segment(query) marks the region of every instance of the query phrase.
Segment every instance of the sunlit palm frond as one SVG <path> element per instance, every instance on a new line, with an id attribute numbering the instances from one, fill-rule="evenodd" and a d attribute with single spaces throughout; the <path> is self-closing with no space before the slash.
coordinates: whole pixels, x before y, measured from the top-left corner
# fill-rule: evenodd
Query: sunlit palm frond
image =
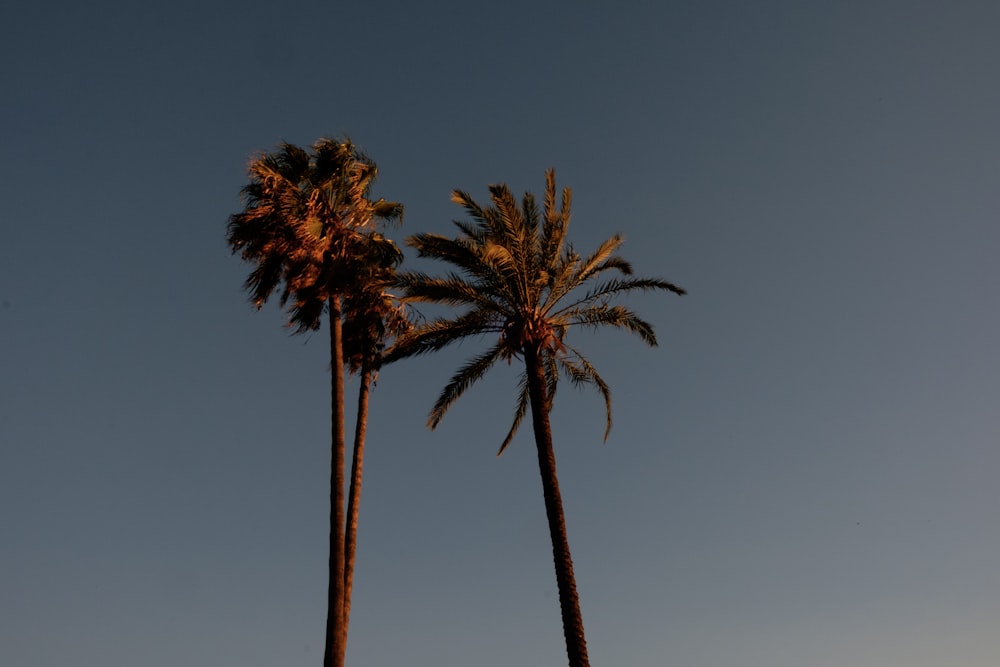
<path id="1" fill-rule="evenodd" d="M 492 239 L 494 243 L 498 243 L 507 248 L 515 259 L 520 271 L 524 272 L 529 269 L 528 258 L 531 253 L 531 238 L 537 225 L 537 217 L 530 216 L 530 207 L 520 205 L 505 184 L 490 186 L 496 212 L 497 223 Z"/>
<path id="2" fill-rule="evenodd" d="M 511 293 L 517 296 L 516 302 L 525 302 L 525 292 L 523 284 L 523 272 L 520 267 L 518 258 L 514 256 L 510 248 L 500 244 L 490 242 L 483 247 L 479 255 L 480 264 L 489 269 L 488 276 L 502 283 L 503 293 Z"/>
<path id="3" fill-rule="evenodd" d="M 534 195 L 530 192 L 526 192 L 522 199 L 521 205 L 522 215 L 524 222 L 525 252 L 533 261 L 537 261 L 540 257 L 540 240 L 539 236 L 540 220 L 540 212 Z"/>
<path id="4" fill-rule="evenodd" d="M 624 240 L 620 234 L 616 234 L 601 243 L 597 249 L 581 263 L 576 273 L 576 279 L 581 283 L 587 280 L 604 266 L 617 268 L 626 274 L 631 274 L 631 266 L 622 259 L 613 257 L 614 253 L 622 244 Z"/>
<path id="5" fill-rule="evenodd" d="M 631 263 L 618 256 L 613 256 L 589 268 L 584 275 L 580 277 L 580 281 L 588 281 L 600 274 L 612 270 L 617 271 L 623 275 L 630 276 L 633 272 Z"/>
<path id="6" fill-rule="evenodd" d="M 577 309 L 560 315 L 560 320 L 571 326 L 582 326 L 596 329 L 602 326 L 607 326 L 623 329 L 637 335 L 648 345 L 654 347 L 658 344 L 652 325 L 636 315 L 634 312 L 622 305 L 599 304 Z"/>
<path id="7" fill-rule="evenodd" d="M 530 224 L 506 184 L 489 185 L 493 206 L 487 209 L 483 209 L 485 236 L 477 239 L 477 243 L 484 248 L 483 262 L 492 269 L 505 284 L 505 289 L 522 302 L 528 298 L 529 290 L 526 280 L 531 275 L 528 267 L 533 263 L 530 254 L 530 243 L 527 230 Z"/>
<path id="8" fill-rule="evenodd" d="M 686 294 L 685 290 L 669 282 L 655 278 L 629 278 L 625 279 L 612 279 L 596 286 L 571 302 L 552 310 L 552 316 L 557 317 L 581 307 L 596 303 L 603 302 L 614 296 L 631 292 L 643 292 L 659 290 L 665 290 L 680 295 Z"/>
<path id="9" fill-rule="evenodd" d="M 486 280 L 497 280 L 496 269 L 482 260 L 485 244 L 480 245 L 466 239 L 451 239 L 437 234 L 423 233 L 409 237 L 405 244 L 416 249 L 419 257 L 436 259 L 448 262 L 457 266 L 470 276 Z"/>
<path id="10" fill-rule="evenodd" d="M 540 245 L 540 260 L 543 267 L 554 267 L 563 252 L 570 216 L 571 195 L 568 188 L 564 189 L 560 207 L 556 207 L 555 197 L 556 191 L 554 170 L 549 169 L 546 173 L 546 188 L 544 198 L 544 223 L 541 234 Z"/>
<path id="11" fill-rule="evenodd" d="M 526 237 L 523 262 L 524 266 L 524 281 L 527 301 L 540 306 L 543 294 L 549 283 L 549 267 L 544 261 L 541 234 L 543 224 L 537 202 L 533 194 L 527 191 L 522 200 L 522 213 L 525 221 Z"/>
<path id="12" fill-rule="evenodd" d="M 401 224 L 404 216 L 404 207 L 400 202 L 387 201 L 381 198 L 371 204 L 371 213 L 375 218 L 388 223 Z"/>
<path id="13" fill-rule="evenodd" d="M 435 278 L 419 272 L 406 272 L 398 275 L 396 281 L 399 288 L 405 292 L 407 301 L 414 302 L 439 303 L 456 306 L 468 305 L 496 311 L 500 313 L 507 313 L 505 305 L 492 297 L 491 293 L 465 281 L 459 276 L 453 273 L 441 278 Z"/>
<path id="14" fill-rule="evenodd" d="M 524 220 L 517 202 L 510 190 L 506 184 L 495 184 L 488 187 L 494 206 L 486 212 L 486 219 L 490 225 L 493 242 L 497 242 L 506 237 L 513 242 L 521 237 L 524 232 Z"/>
<path id="15" fill-rule="evenodd" d="M 561 256 L 549 266 L 548 287 L 542 306 L 542 312 L 549 313 L 569 294 L 580 287 L 581 283 L 577 277 L 580 258 L 571 248 L 565 248 Z"/>

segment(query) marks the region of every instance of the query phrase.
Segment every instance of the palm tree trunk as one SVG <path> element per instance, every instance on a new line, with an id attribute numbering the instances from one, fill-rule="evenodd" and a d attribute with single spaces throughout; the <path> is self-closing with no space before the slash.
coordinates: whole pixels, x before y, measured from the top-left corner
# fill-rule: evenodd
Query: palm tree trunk
<path id="1" fill-rule="evenodd" d="M 543 367 L 538 350 L 526 346 L 524 351 L 532 418 L 545 505 L 551 540 L 564 633 L 570 667 L 590 667 L 572 560 L 569 547 L 564 514 L 556 471 L 556 467 L 549 416 L 546 386 Z"/>
<path id="2" fill-rule="evenodd" d="M 332 376 L 331 407 L 332 418 L 331 491 L 328 609 L 324 658 L 324 667 L 344 667 L 345 647 L 343 641 L 344 613 L 345 551 L 344 534 L 345 516 L 344 512 L 345 454 L 344 409 L 344 375 L 340 296 L 334 295 L 329 298 L 329 310 L 331 337 L 331 372 Z"/>
<path id="3" fill-rule="evenodd" d="M 346 653 L 348 628 L 350 620 L 351 604 L 361 489 L 371 376 L 370 365 L 368 359 L 363 359 L 361 372 L 354 440 L 350 487 L 348 496 L 347 525 L 345 540 L 345 573 L 344 596 L 344 612 L 342 646 Z"/>

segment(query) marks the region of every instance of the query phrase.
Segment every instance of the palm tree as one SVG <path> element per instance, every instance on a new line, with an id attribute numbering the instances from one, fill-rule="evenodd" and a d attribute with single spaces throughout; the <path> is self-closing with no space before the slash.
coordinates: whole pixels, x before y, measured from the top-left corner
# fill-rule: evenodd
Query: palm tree
<path id="1" fill-rule="evenodd" d="M 492 206 L 482 207 L 463 191 L 453 191 L 452 201 L 462 206 L 472 222 L 455 221 L 460 234 L 456 239 L 428 233 L 411 236 L 406 243 L 418 250 L 418 256 L 442 260 L 456 268 L 442 278 L 415 271 L 401 274 L 398 279 L 406 300 L 464 307 L 465 311 L 455 317 L 435 319 L 402 336 L 386 354 L 387 361 L 436 351 L 469 337 L 496 336 L 488 349 L 463 365 L 448 382 L 431 410 L 428 425 L 436 428 L 449 407 L 499 360 L 523 359 L 524 367 L 512 425 L 497 454 L 503 453 L 530 408 L 552 548 L 567 652 L 571 667 L 589 666 L 584 631 L 557 476 L 549 416 L 560 372 L 575 385 L 593 385 L 603 396 L 606 408 L 605 441 L 611 428 L 611 390 L 588 360 L 565 341 L 570 327 L 596 328 L 609 326 L 632 332 L 651 347 L 657 344 L 652 326 L 626 307 L 612 302 L 616 296 L 638 291 L 665 290 L 681 295 L 686 292 L 672 283 L 653 278 L 633 278 L 630 264 L 615 253 L 624 240 L 619 234 L 607 239 L 587 258 L 576 253 L 566 240 L 572 191 L 564 189 L 557 207 L 554 170 L 546 172 L 546 190 L 541 214 L 532 193 L 526 193 L 520 206 L 505 184 L 489 186 Z M 621 275 L 602 278 L 611 271 Z"/>
<path id="2" fill-rule="evenodd" d="M 330 324 L 332 442 L 329 583 L 324 667 L 343 667 L 346 648 L 345 615 L 344 396 L 344 365 L 342 331 L 343 298 L 356 289 L 357 258 L 364 255 L 365 233 L 378 220 L 401 220 L 403 205 L 381 199 L 373 201 L 367 195 L 377 175 L 377 166 L 349 140 L 321 139 L 315 142 L 310 151 L 288 143 L 280 144 L 275 152 L 257 156 L 249 166 L 250 183 L 243 188 L 244 209 L 228 218 L 228 241 L 233 251 L 256 265 L 244 284 L 258 309 L 278 290 L 280 305 L 288 307 L 289 323 L 297 333 L 319 329 L 325 310 Z"/>
<path id="3" fill-rule="evenodd" d="M 343 337 L 345 365 L 350 373 L 359 375 L 359 386 L 345 536 L 345 571 L 343 643 L 346 647 L 351 607 L 358 524 L 370 389 L 376 379 L 381 363 L 381 357 L 387 341 L 412 329 L 405 309 L 396 297 L 385 290 L 395 282 L 395 269 L 404 257 L 392 241 L 376 232 L 369 234 L 364 256 L 360 256 L 356 276 L 359 287 L 345 298 Z"/>

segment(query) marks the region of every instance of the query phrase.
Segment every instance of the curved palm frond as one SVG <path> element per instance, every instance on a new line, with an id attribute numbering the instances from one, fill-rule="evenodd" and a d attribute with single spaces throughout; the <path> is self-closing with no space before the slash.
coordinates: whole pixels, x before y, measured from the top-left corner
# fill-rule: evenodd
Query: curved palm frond
<path id="1" fill-rule="evenodd" d="M 383 361 L 389 363 L 408 357 L 436 351 L 465 338 L 490 333 L 501 333 L 502 325 L 491 312 L 472 311 L 452 319 L 439 318 L 423 324 L 411 332 L 401 335 L 385 353 Z"/>
<path id="2" fill-rule="evenodd" d="M 488 242 L 480 254 L 480 262 L 483 266 L 487 267 L 501 284 L 499 287 L 505 292 L 512 292 L 518 295 L 522 301 L 527 297 L 523 277 L 523 273 L 519 258 L 507 247 L 498 243 Z"/>
<path id="3" fill-rule="evenodd" d="M 608 268 L 616 268 L 626 275 L 632 274 L 631 265 L 623 259 L 614 256 L 614 252 L 625 242 L 621 234 L 615 234 L 603 242 L 580 266 L 576 274 L 576 280 L 583 283 L 597 273 Z"/>
<path id="4" fill-rule="evenodd" d="M 631 278 L 627 279 L 613 279 L 600 284 L 573 301 L 556 309 L 551 311 L 553 317 L 560 317 L 567 313 L 571 312 L 575 309 L 606 300 L 613 296 L 630 292 L 643 292 L 659 290 L 669 291 L 679 295 L 685 295 L 686 291 L 670 282 L 655 278 Z"/>
<path id="5" fill-rule="evenodd" d="M 508 432 L 498 450 L 496 456 L 501 456 L 512 441 L 525 417 L 528 409 L 530 400 L 526 374 L 522 373 L 519 379 L 518 390 L 518 397 L 513 422 Z"/>
<path id="6" fill-rule="evenodd" d="M 458 267 L 470 276 L 489 281 L 497 281 L 497 273 L 495 267 L 485 264 L 482 260 L 482 256 L 486 243 L 480 243 L 465 239 L 452 239 L 436 234 L 423 233 L 412 236 L 406 240 L 406 244 L 416 249 L 419 257 L 436 259 L 448 262 Z"/>
<path id="7" fill-rule="evenodd" d="M 454 190 L 451 197 L 451 201 L 463 207 L 468 215 L 475 221 L 480 224 L 484 224 L 487 219 L 487 211 L 474 201 L 468 193 L 460 190 Z"/>
<path id="8" fill-rule="evenodd" d="M 441 278 L 435 278 L 419 272 L 408 272 L 397 275 L 396 285 L 407 293 L 407 301 L 437 303 L 458 306 L 465 305 L 487 309 L 506 314 L 506 304 L 496 299 L 487 291 L 465 281 L 459 276 L 453 273 Z"/>
<path id="9" fill-rule="evenodd" d="M 601 394 L 605 402 L 606 414 L 606 429 L 604 435 L 604 441 L 606 442 L 611 430 L 612 423 L 611 394 L 609 387 L 586 358 L 573 348 L 567 347 L 572 356 L 563 356 L 558 358 L 558 363 L 567 374 L 574 386 L 582 386 L 588 384 L 594 385 Z"/>
<path id="10" fill-rule="evenodd" d="M 523 371 L 519 378 L 518 389 L 518 401 L 513 422 L 506 436 L 497 453 L 498 457 L 502 455 L 512 441 L 525 417 L 529 406 L 530 398 L 528 390 L 527 375 Z M 557 362 L 554 355 L 546 355 L 545 364 L 546 390 L 546 404 L 550 407 L 556 391 L 558 376 Z"/>
<path id="11" fill-rule="evenodd" d="M 655 347 L 657 342 L 652 325 L 639 317 L 629 309 L 621 305 L 598 304 L 582 308 L 563 314 L 559 319 L 569 325 L 579 325 L 596 329 L 601 326 L 609 326 L 626 330 L 637 335 L 650 347 Z"/>
<path id="12" fill-rule="evenodd" d="M 505 350 L 502 345 L 498 343 L 484 353 L 474 358 L 456 372 L 442 391 L 430 413 L 428 420 L 428 425 L 432 430 L 437 426 L 447 410 L 462 394 L 469 387 L 484 376 L 489 369 L 499 360 L 504 357 Z"/>

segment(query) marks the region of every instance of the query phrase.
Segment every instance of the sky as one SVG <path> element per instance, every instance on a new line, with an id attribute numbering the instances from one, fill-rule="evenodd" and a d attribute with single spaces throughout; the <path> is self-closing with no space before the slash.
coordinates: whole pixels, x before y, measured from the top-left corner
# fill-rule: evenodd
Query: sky
<path id="1" fill-rule="evenodd" d="M 406 204 L 405 224 L 387 234 L 453 233 L 453 188 L 485 201 L 491 182 L 541 193 L 546 168 L 575 193 L 570 238 L 581 251 L 620 231 L 635 272 L 680 283 L 689 295 L 647 294 L 628 301 L 657 328 L 659 348 L 619 332 L 571 334 L 613 388 L 615 425 L 605 445 L 600 396 L 561 388 L 552 416 L 559 473 L 592 664 L 646 667 L 994 667 L 1000 663 L 1000 484 L 1000 313 L 997 308 L 1000 190 L 1000 5 L 991 1 L 529 2 L 98 2 L 37 2 L 10 6 L 0 27 L 0 118 L 5 129 L 0 172 L 0 663 L 13 667 L 315 666 L 322 663 L 328 544 L 329 384 L 327 332 L 292 337 L 276 304 L 253 310 L 240 286 L 249 269 L 225 244 L 226 218 L 239 209 L 248 160 L 284 140 L 307 146 L 319 137 L 348 135 L 380 165 L 375 194 Z M 537 463 L 527 429 L 497 458 L 516 400 L 516 367 L 501 366 L 460 400 L 433 433 L 424 424 L 436 393 L 484 341 L 384 368 L 372 398 L 348 665 L 438 667 L 566 664 Z"/>

